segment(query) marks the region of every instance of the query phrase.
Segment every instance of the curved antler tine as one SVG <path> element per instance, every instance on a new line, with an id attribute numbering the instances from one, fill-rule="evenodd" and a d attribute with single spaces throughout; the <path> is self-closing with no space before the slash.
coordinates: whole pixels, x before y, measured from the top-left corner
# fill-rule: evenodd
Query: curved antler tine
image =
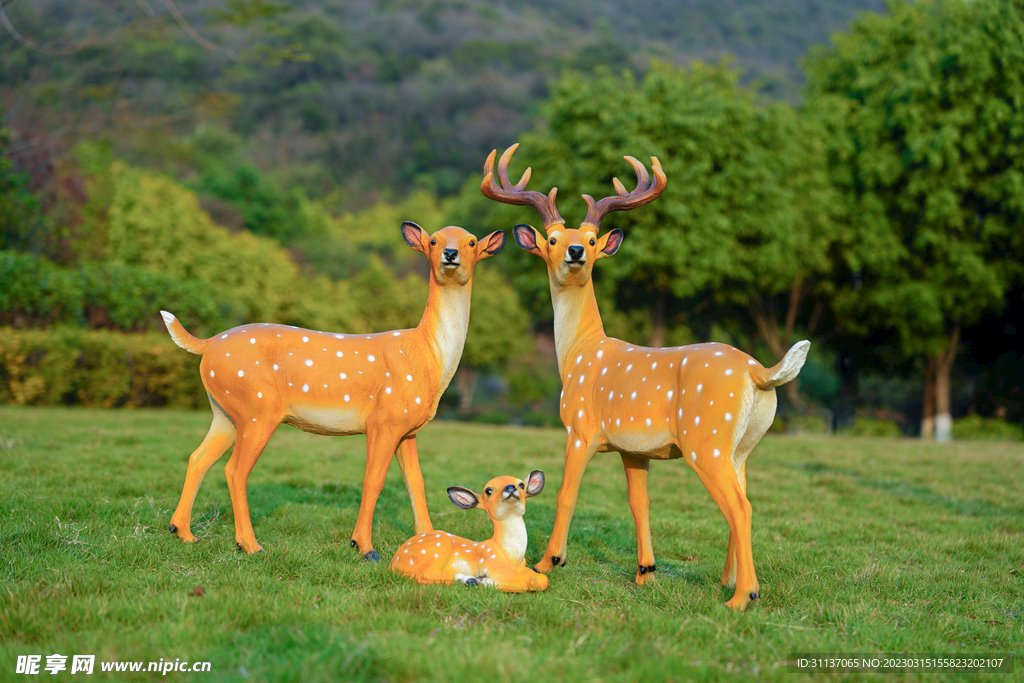
<path id="1" fill-rule="evenodd" d="M 532 167 L 528 167 L 525 171 L 520 180 L 514 187 L 520 190 L 524 189 L 528 183 L 531 177 L 532 173 Z"/>
<path id="2" fill-rule="evenodd" d="M 519 145 L 519 143 L 514 143 L 503 153 L 498 163 L 498 173 L 503 187 L 509 187 L 511 184 L 508 178 L 508 166 L 512 157 Z"/>
<path id="3" fill-rule="evenodd" d="M 485 176 L 489 174 L 493 173 L 494 162 L 496 155 L 496 149 L 490 153 L 485 161 L 484 168 L 484 172 Z"/>
<path id="4" fill-rule="evenodd" d="M 613 178 L 613 185 L 616 191 L 619 196 L 624 197 L 628 196 L 628 192 L 623 185 L 617 178 Z"/>
<path id="5" fill-rule="evenodd" d="M 645 190 L 649 188 L 649 175 L 644 165 L 637 159 L 631 156 L 625 156 L 624 158 L 632 167 L 637 177 L 638 182 L 637 187 L 638 190 Z"/>

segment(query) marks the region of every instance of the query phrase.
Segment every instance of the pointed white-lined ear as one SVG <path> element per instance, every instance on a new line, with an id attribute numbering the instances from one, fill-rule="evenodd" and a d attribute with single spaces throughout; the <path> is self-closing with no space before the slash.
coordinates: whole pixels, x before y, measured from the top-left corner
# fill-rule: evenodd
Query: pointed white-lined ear
<path id="1" fill-rule="evenodd" d="M 447 492 L 451 501 L 458 507 L 462 509 L 471 509 L 477 507 L 479 500 L 478 495 L 466 488 L 458 486 L 448 487 Z"/>
<path id="2" fill-rule="evenodd" d="M 623 230 L 616 228 L 599 239 L 597 258 L 603 258 L 611 256 L 615 254 L 621 245 L 624 235 Z"/>
<path id="3" fill-rule="evenodd" d="M 544 473 L 539 470 L 534 470 L 529 476 L 527 480 L 526 491 L 526 496 L 531 497 L 538 495 L 543 490 L 545 483 Z"/>
<path id="4" fill-rule="evenodd" d="M 426 235 L 425 231 L 416 223 L 409 221 L 405 221 L 402 225 L 401 230 L 404 239 L 409 246 L 418 251 L 426 252 L 424 242 Z"/>
<path id="5" fill-rule="evenodd" d="M 522 249 L 533 252 L 539 253 L 538 242 L 541 241 L 539 234 L 536 229 L 529 225 L 525 224 L 517 224 L 513 230 L 513 236 L 517 243 Z"/>
<path id="6" fill-rule="evenodd" d="M 504 231 L 495 231 L 479 242 L 480 258 L 486 258 L 495 255 L 501 251 L 505 245 L 507 238 Z"/>

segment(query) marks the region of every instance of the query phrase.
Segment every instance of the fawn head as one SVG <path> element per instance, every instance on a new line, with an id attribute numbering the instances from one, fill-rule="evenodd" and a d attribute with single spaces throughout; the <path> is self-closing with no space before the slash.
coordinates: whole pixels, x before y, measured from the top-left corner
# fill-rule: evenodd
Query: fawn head
<path id="1" fill-rule="evenodd" d="M 431 277 L 440 285 L 454 284 L 465 285 L 472 277 L 475 265 L 478 261 L 499 253 L 505 245 L 506 239 L 504 231 L 495 231 L 481 240 L 460 227 L 448 226 L 429 236 L 417 223 L 407 221 L 402 224 L 402 235 L 409 246 L 427 256 L 431 264 Z"/>
<path id="2" fill-rule="evenodd" d="M 605 215 L 613 211 L 628 210 L 650 202 L 659 196 L 666 187 L 667 179 L 657 158 L 652 156 L 653 183 L 643 164 L 631 156 L 624 157 L 637 174 L 637 188 L 629 193 L 617 179 L 612 179 L 617 195 L 595 201 L 590 195 L 582 195 L 588 207 L 587 215 L 578 228 L 566 228 L 564 219 L 560 217 L 555 203 L 557 188 L 552 188 L 548 195 L 525 189 L 532 172 L 531 167 L 526 170 L 518 183 L 512 184 L 508 177 L 508 164 L 519 144 L 515 144 L 507 149 L 500 159 L 495 174 L 494 165 L 496 150 L 492 151 L 485 164 L 481 190 L 485 196 L 503 203 L 534 206 L 541 215 L 546 237 L 530 225 L 520 224 L 513 229 L 513 236 L 520 247 L 543 258 L 548 267 L 550 281 L 562 286 L 583 285 L 589 282 L 595 260 L 615 254 L 623 240 L 623 231 L 617 228 L 600 237 L 600 224 Z"/>
<path id="3" fill-rule="evenodd" d="M 479 506 L 486 511 L 493 521 L 499 522 L 512 517 L 521 517 L 525 512 L 525 498 L 538 495 L 543 489 L 545 481 L 543 471 L 535 470 L 529 475 L 526 481 L 510 476 L 497 477 L 486 484 L 482 496 L 466 488 L 457 486 L 449 487 L 447 491 L 452 503 L 462 509 L 472 509 Z"/>

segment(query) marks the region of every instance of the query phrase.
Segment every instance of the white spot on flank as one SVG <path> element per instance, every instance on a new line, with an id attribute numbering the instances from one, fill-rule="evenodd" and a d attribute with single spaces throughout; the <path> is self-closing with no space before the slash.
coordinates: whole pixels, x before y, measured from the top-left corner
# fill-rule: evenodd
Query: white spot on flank
<path id="1" fill-rule="evenodd" d="M 715 402 L 711 401 L 710 400 L 709 405 L 713 405 L 714 403 Z"/>
<path id="2" fill-rule="evenodd" d="M 215 375 L 214 371 L 212 369 L 209 374 L 210 374 L 210 377 L 214 377 Z"/>
<path id="3" fill-rule="evenodd" d="M 240 377 L 244 377 L 244 371 L 240 370 L 238 372 L 238 376 Z"/>
<path id="4" fill-rule="evenodd" d="M 580 363 L 582 359 L 582 355 L 578 355 L 577 360 L 576 358 L 576 363 L 578 364 Z"/>
<path id="5" fill-rule="evenodd" d="M 302 388 L 303 392 L 308 392 L 309 390 L 309 386 L 308 384 L 304 384 Z"/>
<path id="6" fill-rule="evenodd" d="M 756 361 L 752 359 L 751 359 L 749 360 L 748 361 L 748 365 L 755 365 L 756 363 Z"/>
<path id="7" fill-rule="evenodd" d="M 721 351 L 719 351 L 714 354 L 716 356 L 722 356 L 723 354 L 723 352 Z"/>
<path id="8" fill-rule="evenodd" d="M 567 432 L 567 434 L 571 435 L 572 428 L 570 427 L 572 426 L 566 426 Z"/>
<path id="9" fill-rule="evenodd" d="M 657 366 L 657 362 L 653 362 L 655 363 L 652 363 L 652 370 L 656 368 Z"/>
<path id="10" fill-rule="evenodd" d="M 674 393 L 671 389 L 667 393 L 667 397 L 670 401 L 671 400 Z"/>
<path id="11" fill-rule="evenodd" d="M 682 418 L 683 410 L 680 408 L 678 411 L 678 416 L 680 419 Z"/>
<path id="12" fill-rule="evenodd" d="M 603 350 L 599 350 L 597 353 L 597 358 L 600 359 L 603 357 Z"/>
<path id="13" fill-rule="evenodd" d="M 262 398 L 262 392 L 258 392 L 258 398 Z"/>
<path id="14" fill-rule="evenodd" d="M 696 453 L 695 452 L 691 452 L 691 457 L 694 462 L 696 461 L 697 457 Z"/>
<path id="15" fill-rule="evenodd" d="M 226 337 L 229 335 L 225 334 L 221 336 L 221 340 L 222 339 L 228 338 Z"/>
<path id="16" fill-rule="evenodd" d="M 275 364 L 271 367 L 273 367 L 273 370 L 277 371 L 279 367 L 277 364 Z"/>
<path id="17" fill-rule="evenodd" d="M 410 374 L 406 376 L 407 381 L 409 381 L 411 382 L 413 378 L 411 374 Z"/>
<path id="18" fill-rule="evenodd" d="M 230 353 L 226 353 L 225 355 L 226 357 L 230 357 Z"/>
<path id="19" fill-rule="evenodd" d="M 344 339 L 345 337 L 345 336 L 340 334 L 336 334 L 335 337 L 335 338 L 340 339 Z"/>
<path id="20" fill-rule="evenodd" d="M 385 391 L 387 395 L 388 394 L 391 394 L 392 390 L 391 387 L 386 387 Z"/>
<path id="21" fill-rule="evenodd" d="M 578 411 L 578 418 L 582 418 L 583 417 L 583 413 L 584 411 L 582 409 Z"/>
<path id="22" fill-rule="evenodd" d="M 724 374 L 727 375 L 727 376 L 732 374 L 733 372 L 734 371 L 730 368 L 731 369 L 727 369 Z"/>
<path id="23" fill-rule="evenodd" d="M 611 401 L 614 396 L 614 391 L 611 391 L 609 394 L 608 400 Z"/>
<path id="24" fill-rule="evenodd" d="M 421 402 L 421 398 L 419 397 L 418 396 L 415 400 L 417 404 L 420 404 Z"/>
<path id="25" fill-rule="evenodd" d="M 616 421 L 616 426 L 620 426 L 621 422 L 621 420 L 617 418 Z"/>
<path id="26" fill-rule="evenodd" d="M 339 376 L 341 380 L 347 379 L 347 374 L 345 373 L 340 373 Z"/>
<path id="27" fill-rule="evenodd" d="M 577 440 L 575 443 L 575 447 L 578 448 L 580 448 L 581 444 L 581 440 Z"/>
<path id="28" fill-rule="evenodd" d="M 307 367 L 311 367 L 313 365 L 313 361 L 309 359 L 308 358 L 305 362 L 305 364 Z"/>
<path id="29" fill-rule="evenodd" d="M 646 422 L 647 426 L 651 426 L 652 422 L 653 421 L 649 418 L 647 418 Z"/>
<path id="30" fill-rule="evenodd" d="M 372 355 L 370 355 L 367 357 L 369 362 L 373 362 L 375 361 L 375 357 Z"/>
<path id="31" fill-rule="evenodd" d="M 732 417 L 731 413 L 725 413 L 725 420 L 727 421 L 731 421 Z"/>
<path id="32" fill-rule="evenodd" d="M 343 398 L 345 402 L 349 402 L 350 400 L 350 396 L 346 394 Z"/>
<path id="33" fill-rule="evenodd" d="M 336 353 L 336 357 L 341 358 L 343 357 L 343 352 L 339 351 L 337 352 Z"/>
<path id="34" fill-rule="evenodd" d="M 256 342 L 255 338 L 251 338 L 250 341 L 251 344 L 255 344 Z"/>
<path id="35" fill-rule="evenodd" d="M 697 390 L 699 393 L 702 389 L 702 384 L 698 384 L 697 386 Z"/>
<path id="36" fill-rule="evenodd" d="M 634 399 L 635 401 L 636 396 L 636 392 L 634 390 L 631 395 L 631 399 Z"/>
<path id="37" fill-rule="evenodd" d="M 255 418 L 254 417 L 252 421 L 255 422 L 258 420 Z"/>
<path id="38" fill-rule="evenodd" d="M 302 339 L 303 342 L 307 342 L 309 341 L 309 337 L 307 336 L 303 336 Z"/>
<path id="39" fill-rule="evenodd" d="M 695 425 L 699 425 L 700 421 L 700 417 L 696 415 L 695 420 Z"/>
<path id="40" fill-rule="evenodd" d="M 579 384 L 583 384 L 585 377 L 584 375 L 581 375 L 579 379 Z"/>
<path id="41" fill-rule="evenodd" d="M 688 358 L 689 357 L 684 357 L 682 364 L 682 366 L 685 366 L 687 364 Z"/>
<path id="42" fill-rule="evenodd" d="M 399 332 L 395 332 L 394 331 L 393 336 L 396 336 L 394 337 L 400 336 L 401 333 Z"/>
<path id="43" fill-rule="evenodd" d="M 714 457 L 718 457 L 720 454 L 720 453 L 719 449 L 714 449 L 713 451 L 713 455 Z"/>
<path id="44" fill-rule="evenodd" d="M 606 367 L 602 369 L 601 375 L 603 376 L 607 371 L 607 367 Z"/>
<path id="45" fill-rule="evenodd" d="M 627 372 L 632 369 L 632 364 L 631 364 L 627 366 L 626 370 Z"/>

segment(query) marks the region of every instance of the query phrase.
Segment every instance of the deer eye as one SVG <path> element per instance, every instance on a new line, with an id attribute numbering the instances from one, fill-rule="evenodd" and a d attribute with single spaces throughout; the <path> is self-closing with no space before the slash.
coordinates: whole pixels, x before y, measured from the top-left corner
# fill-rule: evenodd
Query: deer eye
<path id="1" fill-rule="evenodd" d="M 519 484 L 519 488 L 522 489 L 524 488 L 524 484 L 522 482 Z"/>
<path id="2" fill-rule="evenodd" d="M 474 247 L 476 243 L 475 241 L 471 240 L 469 243 L 470 248 L 471 247 Z"/>
<path id="3" fill-rule="evenodd" d="M 430 245 L 436 245 L 436 239 L 431 239 Z"/>
<path id="4" fill-rule="evenodd" d="M 596 244 L 595 240 L 593 239 L 590 240 L 590 245 L 593 246 Z"/>
<path id="5" fill-rule="evenodd" d="M 485 493 L 488 497 L 489 496 L 493 494 L 493 489 L 489 487 L 486 490 L 485 488 Z"/>
<path id="6" fill-rule="evenodd" d="M 552 246 L 555 246 L 556 244 L 556 240 L 557 239 L 553 238 L 549 240 L 549 244 Z"/>

